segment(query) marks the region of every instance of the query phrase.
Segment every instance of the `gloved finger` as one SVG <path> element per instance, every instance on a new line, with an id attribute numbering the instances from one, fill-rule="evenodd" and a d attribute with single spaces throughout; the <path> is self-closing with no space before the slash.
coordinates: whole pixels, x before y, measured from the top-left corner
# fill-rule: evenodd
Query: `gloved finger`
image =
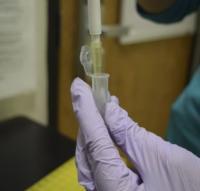
<path id="1" fill-rule="evenodd" d="M 118 105 L 112 102 L 111 102 L 106 105 L 105 117 L 105 121 L 109 129 L 110 133 L 117 145 L 121 147 L 124 152 L 128 155 L 131 160 L 135 165 L 141 176 L 147 173 L 152 171 L 152 165 L 158 163 L 158 160 L 162 161 L 166 159 L 168 149 L 168 145 L 160 138 L 142 128 L 138 126 L 138 124 L 131 120 L 127 112 Z M 157 168 L 159 167 L 154 167 Z"/>
<path id="2" fill-rule="evenodd" d="M 144 184 L 141 180 L 138 175 L 129 169 L 125 166 L 122 160 L 116 162 L 114 158 L 110 158 L 100 157 L 101 155 L 94 160 L 90 154 L 89 152 L 88 156 L 90 162 L 93 161 L 91 164 L 93 170 L 92 170 L 95 182 L 96 188 L 99 191 L 121 190 L 132 191 L 136 191 L 134 190 L 140 191 L 144 191 Z"/>
<path id="3" fill-rule="evenodd" d="M 74 109 L 77 115 L 80 126 L 87 149 L 87 153 L 92 171 L 92 174 L 95 181 L 95 185 L 98 191 L 124 190 L 131 191 L 134 189 L 133 184 L 137 187 L 139 186 L 137 181 L 138 176 L 129 170 L 121 159 L 118 151 L 114 145 L 110 137 L 107 129 L 104 122 L 95 105 L 91 90 L 88 85 L 81 80 L 77 78 L 73 83 L 71 88 L 72 92 L 72 97 Z M 135 177 L 133 182 L 133 177 Z"/>
<path id="4" fill-rule="evenodd" d="M 124 151 L 134 163 L 138 171 L 139 172 L 147 190 L 198 190 L 200 185 L 198 176 L 200 167 L 200 159 L 194 155 L 190 152 L 178 146 L 169 143 L 157 136 L 152 133 L 148 132 L 144 129 L 139 127 L 136 123 L 129 118 L 127 112 L 114 103 L 108 103 L 106 107 L 105 120 L 110 130 L 111 134 L 116 142 Z"/>
<path id="5" fill-rule="evenodd" d="M 113 102 L 117 104 L 118 106 L 119 104 L 119 99 L 115 96 L 111 96 L 111 102 Z"/>
<path id="6" fill-rule="evenodd" d="M 76 154 L 76 164 L 78 172 L 78 179 L 80 184 L 88 190 L 92 191 L 95 190 L 95 186 L 94 181 L 92 175 L 91 169 L 87 158 L 86 145 L 85 145 L 81 131 L 79 131 L 77 139 Z"/>
<path id="7" fill-rule="evenodd" d="M 83 81 L 79 78 L 76 78 L 73 82 L 71 88 L 72 102 L 74 111 L 80 124 L 80 127 L 83 135 L 86 142 L 86 144 L 91 141 L 93 141 L 99 137 L 99 133 L 102 129 L 106 129 L 104 123 L 104 122 L 96 106 L 92 93 L 90 86 Z"/>

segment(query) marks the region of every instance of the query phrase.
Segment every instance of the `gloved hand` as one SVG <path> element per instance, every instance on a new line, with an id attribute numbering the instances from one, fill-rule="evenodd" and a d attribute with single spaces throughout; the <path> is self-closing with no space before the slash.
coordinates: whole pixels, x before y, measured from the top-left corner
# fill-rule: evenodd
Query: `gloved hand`
<path id="1" fill-rule="evenodd" d="M 76 160 L 80 184 L 84 186 L 87 190 L 106 191 L 172 191 L 198 191 L 200 188 L 200 159 L 188 151 L 182 148 L 164 141 L 164 140 L 140 127 L 128 117 L 127 112 L 120 108 L 115 98 L 106 105 L 104 120 L 97 110 L 90 88 L 86 83 L 79 79 L 76 79 L 73 83 L 71 88 L 73 107 L 80 125 L 80 133 L 77 141 Z M 119 154 L 114 144 L 120 146 L 134 164 L 139 174 L 135 173 L 126 167 Z M 114 140 L 115 144 L 111 141 Z"/>

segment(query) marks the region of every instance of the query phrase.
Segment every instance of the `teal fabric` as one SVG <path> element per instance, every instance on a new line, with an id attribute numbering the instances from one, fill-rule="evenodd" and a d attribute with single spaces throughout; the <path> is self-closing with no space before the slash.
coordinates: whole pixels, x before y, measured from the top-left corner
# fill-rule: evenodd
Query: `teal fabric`
<path id="1" fill-rule="evenodd" d="M 200 67 L 189 84 L 173 105 L 171 112 L 169 125 L 167 135 L 167 140 L 173 143 L 181 146 L 191 151 L 195 154 L 200 157 Z M 198 8 L 200 4 L 200 0 L 177 0 L 170 8 L 159 14 L 150 14 L 146 12 L 138 5 L 137 7 L 140 14 L 144 17 L 151 20 L 161 23 L 167 23 L 176 22 L 182 20 L 185 16 Z"/>
<path id="2" fill-rule="evenodd" d="M 164 11 L 158 14 L 151 14 L 147 12 L 141 7 L 137 3 L 137 9 L 140 14 L 144 17 L 151 20 L 155 21 L 159 23 L 168 23 L 177 22 L 181 20 L 188 14 L 194 11 L 198 8 L 200 4 L 200 0 L 176 0 L 176 1 L 171 7 Z"/>
<path id="3" fill-rule="evenodd" d="M 195 154 L 200 157 L 200 67 L 192 79 L 192 80 L 188 86 L 183 92 L 174 104 L 172 108 L 167 136 L 167 139 L 171 142 L 175 144 L 177 144 L 191 151 Z"/>

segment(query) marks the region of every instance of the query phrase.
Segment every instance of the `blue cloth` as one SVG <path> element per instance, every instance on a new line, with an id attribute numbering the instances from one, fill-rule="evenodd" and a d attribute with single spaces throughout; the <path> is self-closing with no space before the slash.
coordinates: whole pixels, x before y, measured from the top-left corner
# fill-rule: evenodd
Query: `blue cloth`
<path id="1" fill-rule="evenodd" d="M 146 12 L 143 8 L 138 5 L 137 4 L 137 9 L 140 14 L 144 17 L 151 20 L 161 23 L 169 23 L 181 21 L 186 15 L 196 10 L 200 4 L 200 0 L 176 0 L 176 2 L 170 7 L 166 10 L 158 14 L 153 14 Z"/>
<path id="2" fill-rule="evenodd" d="M 167 139 L 171 142 L 179 145 L 191 151 L 195 154 L 200 157 L 200 67 L 189 84 L 173 105 L 170 117 L 170 121 L 168 130 Z"/>
<path id="3" fill-rule="evenodd" d="M 173 143 L 181 146 L 191 151 L 195 154 L 200 157 L 200 67 L 189 84 L 178 98 L 176 102 L 173 105 L 170 117 L 170 120 L 167 135 L 167 140 Z M 200 4 L 200 0 L 177 0 L 172 6 L 163 12 L 159 14 L 150 14 L 146 12 L 138 5 L 137 7 L 140 14 L 144 17 L 151 20 L 162 23 L 167 23 L 176 22 L 182 20 L 185 16 L 198 8 Z"/>

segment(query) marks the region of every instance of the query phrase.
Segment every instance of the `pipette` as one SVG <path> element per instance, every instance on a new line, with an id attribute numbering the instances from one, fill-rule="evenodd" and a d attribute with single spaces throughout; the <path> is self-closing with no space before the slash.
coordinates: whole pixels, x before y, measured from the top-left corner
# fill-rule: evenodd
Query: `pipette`
<path id="1" fill-rule="evenodd" d="M 88 0 L 88 19 L 90 39 L 90 45 L 88 46 L 83 46 L 81 50 L 81 54 L 80 58 L 86 74 L 87 76 L 91 77 L 92 81 L 92 89 L 94 98 L 96 102 L 97 107 L 102 115 L 104 114 L 104 109 L 106 102 L 108 102 L 110 98 L 109 94 L 108 87 L 109 74 L 104 73 L 103 68 L 103 50 L 101 40 L 102 29 L 101 20 L 101 5 L 100 0 Z"/>
<path id="2" fill-rule="evenodd" d="M 93 68 L 93 72 L 96 73 L 102 73 L 103 71 L 102 50 L 103 51 L 101 40 L 102 29 L 101 20 L 101 5 L 100 0 L 88 0 L 88 17 L 89 33 L 91 38 L 90 41 L 90 46 L 91 56 Z"/>

